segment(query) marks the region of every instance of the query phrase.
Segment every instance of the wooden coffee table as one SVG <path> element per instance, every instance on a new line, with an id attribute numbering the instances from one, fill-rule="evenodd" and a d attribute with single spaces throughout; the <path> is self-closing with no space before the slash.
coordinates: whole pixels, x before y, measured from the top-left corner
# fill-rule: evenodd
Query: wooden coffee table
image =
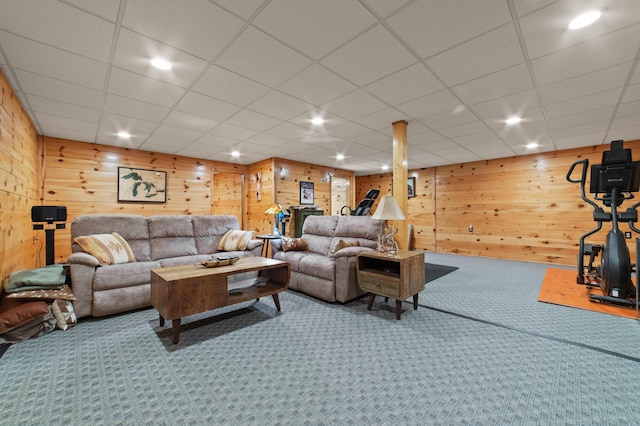
<path id="1" fill-rule="evenodd" d="M 280 308 L 278 293 L 285 291 L 289 287 L 290 266 L 287 262 L 260 257 L 241 258 L 233 265 L 208 268 L 199 264 L 194 264 L 156 269 L 151 271 L 151 304 L 159 312 L 160 326 L 164 325 L 165 320 L 172 320 L 173 344 L 178 343 L 179 339 L 181 319 L 187 316 L 271 295 L 279 312 Z M 229 282 L 229 276 L 253 271 L 258 271 L 258 278 L 253 278 Z M 256 286 L 257 281 L 266 281 L 266 284 L 260 283 Z"/>

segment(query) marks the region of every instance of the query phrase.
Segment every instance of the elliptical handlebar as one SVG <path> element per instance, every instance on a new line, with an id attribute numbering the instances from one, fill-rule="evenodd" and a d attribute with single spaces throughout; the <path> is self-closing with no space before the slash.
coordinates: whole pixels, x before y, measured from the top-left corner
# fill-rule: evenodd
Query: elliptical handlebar
<path id="1" fill-rule="evenodd" d="M 585 191 L 586 180 L 587 176 L 587 172 L 589 165 L 589 159 L 584 159 L 575 162 L 572 164 L 566 176 L 566 180 L 571 183 L 580 183 L 580 194 L 582 199 L 586 202 L 590 204 L 594 209 L 598 209 L 599 207 L 595 202 L 587 197 Z M 582 165 L 581 178 L 578 180 L 572 179 L 571 175 L 573 174 L 574 170 L 578 165 Z"/>

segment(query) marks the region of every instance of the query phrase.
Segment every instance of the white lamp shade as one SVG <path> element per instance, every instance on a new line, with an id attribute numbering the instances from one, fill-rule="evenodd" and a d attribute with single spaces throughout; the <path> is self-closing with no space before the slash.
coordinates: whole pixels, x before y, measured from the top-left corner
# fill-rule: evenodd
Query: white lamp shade
<path id="1" fill-rule="evenodd" d="M 405 220 L 405 217 L 399 206 L 397 201 L 394 196 L 390 195 L 386 195 L 381 199 L 379 204 L 375 212 L 372 216 L 373 219 L 392 220 Z"/>

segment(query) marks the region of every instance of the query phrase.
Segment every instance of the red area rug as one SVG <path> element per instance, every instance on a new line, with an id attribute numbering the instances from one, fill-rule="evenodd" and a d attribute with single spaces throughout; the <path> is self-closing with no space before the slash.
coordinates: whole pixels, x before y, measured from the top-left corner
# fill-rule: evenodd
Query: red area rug
<path id="1" fill-rule="evenodd" d="M 589 294 L 602 294 L 601 289 L 587 287 L 576 283 L 577 271 L 552 268 L 548 268 L 546 272 L 538 298 L 538 301 L 609 314 L 637 319 L 636 309 L 615 306 L 613 305 L 589 301 Z"/>

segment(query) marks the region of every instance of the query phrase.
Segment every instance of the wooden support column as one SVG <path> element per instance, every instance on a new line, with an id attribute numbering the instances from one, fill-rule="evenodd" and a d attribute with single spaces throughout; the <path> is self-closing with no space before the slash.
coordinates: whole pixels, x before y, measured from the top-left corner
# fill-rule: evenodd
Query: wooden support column
<path id="1" fill-rule="evenodd" d="M 408 189 L 407 184 L 408 172 L 407 121 L 402 120 L 393 123 L 393 194 L 407 220 L 394 222 L 393 227 L 398 227 L 398 232 L 396 239 L 400 250 L 409 250 L 408 231 L 407 202 L 408 196 Z"/>

